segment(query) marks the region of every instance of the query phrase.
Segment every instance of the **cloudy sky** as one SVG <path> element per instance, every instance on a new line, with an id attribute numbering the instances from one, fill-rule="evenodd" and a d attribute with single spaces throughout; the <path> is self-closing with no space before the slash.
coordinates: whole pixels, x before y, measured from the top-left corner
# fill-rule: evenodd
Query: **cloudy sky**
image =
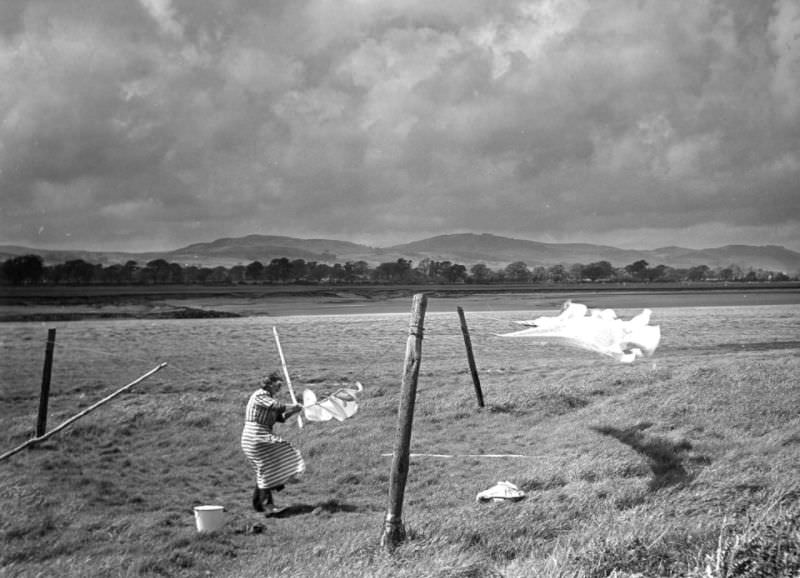
<path id="1" fill-rule="evenodd" d="M 341 239 L 382 246 L 444 233 L 483 232 L 547 242 L 592 242 L 628 248 L 676 245 L 697 248 L 734 244 L 778 244 L 800 251 L 800 3 L 796 0 L 203 0 L 0 0 L 0 243 L 47 248 L 153 250 L 254 233 Z"/>

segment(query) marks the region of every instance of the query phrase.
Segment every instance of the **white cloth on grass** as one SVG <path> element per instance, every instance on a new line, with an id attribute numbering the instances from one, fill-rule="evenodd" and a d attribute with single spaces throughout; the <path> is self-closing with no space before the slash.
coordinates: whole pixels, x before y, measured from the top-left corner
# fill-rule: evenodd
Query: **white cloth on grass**
<path id="1" fill-rule="evenodd" d="M 477 494 L 476 501 L 480 502 L 495 501 L 493 502 L 506 501 L 517 501 L 522 500 L 525 496 L 525 492 L 521 490 L 514 484 L 508 481 L 500 481 L 492 487 Z"/>

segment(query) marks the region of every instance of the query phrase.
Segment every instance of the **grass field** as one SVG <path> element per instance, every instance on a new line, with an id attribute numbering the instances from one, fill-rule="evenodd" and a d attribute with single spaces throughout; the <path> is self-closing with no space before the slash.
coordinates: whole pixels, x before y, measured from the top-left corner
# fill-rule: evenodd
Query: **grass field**
<path id="1" fill-rule="evenodd" d="M 35 424 L 47 326 L 57 327 L 49 423 L 53 426 L 164 361 L 167 368 L 39 446 L 0 462 L 0 576 L 388 576 L 473 577 L 744 576 L 750 563 L 771 575 L 796 576 L 800 569 L 798 550 L 800 479 L 800 309 L 799 305 L 654 306 L 653 322 L 662 326 L 662 344 L 653 357 L 628 366 L 582 351 L 492 336 L 531 313 L 465 306 L 487 406 L 477 410 L 453 299 L 445 307 L 433 306 L 427 318 L 411 451 L 442 454 L 524 454 L 526 458 L 422 457 L 411 460 L 403 517 L 409 537 L 392 555 L 379 546 L 386 505 L 392 451 L 409 312 L 181 320 L 127 320 L 0 324 L 0 412 L 0 453 L 28 440 Z M 239 447 L 244 405 L 260 374 L 280 366 L 270 330 L 277 325 L 296 388 L 325 392 L 332 384 L 360 380 L 366 388 L 359 414 L 345 422 L 277 426 L 305 455 L 309 469 L 303 481 L 276 496 L 291 515 L 267 521 L 248 509 L 253 479 Z M 476 504 L 475 495 L 500 480 L 512 481 L 528 493 L 519 503 Z M 193 505 L 222 504 L 227 510 L 224 530 L 206 535 L 195 532 Z M 616 308 L 625 319 L 640 310 Z M 264 524 L 263 533 L 250 533 L 253 524 Z"/>

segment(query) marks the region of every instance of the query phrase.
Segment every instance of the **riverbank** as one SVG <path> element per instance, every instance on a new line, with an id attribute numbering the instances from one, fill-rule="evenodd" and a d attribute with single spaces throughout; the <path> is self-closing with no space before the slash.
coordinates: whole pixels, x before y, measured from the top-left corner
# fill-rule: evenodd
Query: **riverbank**
<path id="1" fill-rule="evenodd" d="M 707 283 L 687 285 L 665 284 L 540 285 L 378 286 L 272 286 L 254 285 L 211 287 L 199 286 L 129 286 L 2 288 L 0 292 L 0 322 L 26 322 L 69 321 L 91 319 L 150 319 L 223 318 L 257 316 L 322 315 L 384 313 L 403 313 L 409 309 L 412 294 L 423 292 L 429 295 L 429 311 L 447 311 L 461 305 L 465 310 L 482 311 L 534 310 L 558 308 L 567 298 L 579 301 L 592 307 L 615 308 L 763 305 L 800 305 L 800 283 L 744 284 Z"/>

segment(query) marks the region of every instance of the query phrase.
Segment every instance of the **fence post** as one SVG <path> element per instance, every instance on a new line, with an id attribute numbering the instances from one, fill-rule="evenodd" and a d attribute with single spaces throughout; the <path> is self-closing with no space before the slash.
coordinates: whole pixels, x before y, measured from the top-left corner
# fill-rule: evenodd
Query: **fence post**
<path id="1" fill-rule="evenodd" d="M 48 333 L 42 379 L 39 408 L 36 427 L 36 437 L 42 436 L 46 431 L 48 406 L 49 398 L 51 377 L 53 356 L 56 333 L 56 328 L 49 328 Z"/>
<path id="2" fill-rule="evenodd" d="M 473 382 L 478 405 L 480 408 L 484 408 L 484 402 L 482 390 L 474 358 L 471 341 L 463 309 L 459 306 L 457 309 L 460 320 L 461 328 L 465 344 L 469 366 Z"/>
<path id="3" fill-rule="evenodd" d="M 396 439 L 390 475 L 389 502 L 381 542 L 382 547 L 392 551 L 406 536 L 402 520 L 402 509 L 405 487 L 409 466 L 409 456 L 416 391 L 421 359 L 424 320 L 427 304 L 427 297 L 422 293 L 414 294 L 411 319 L 409 329 L 401 388 L 401 397 L 399 406 Z"/>

